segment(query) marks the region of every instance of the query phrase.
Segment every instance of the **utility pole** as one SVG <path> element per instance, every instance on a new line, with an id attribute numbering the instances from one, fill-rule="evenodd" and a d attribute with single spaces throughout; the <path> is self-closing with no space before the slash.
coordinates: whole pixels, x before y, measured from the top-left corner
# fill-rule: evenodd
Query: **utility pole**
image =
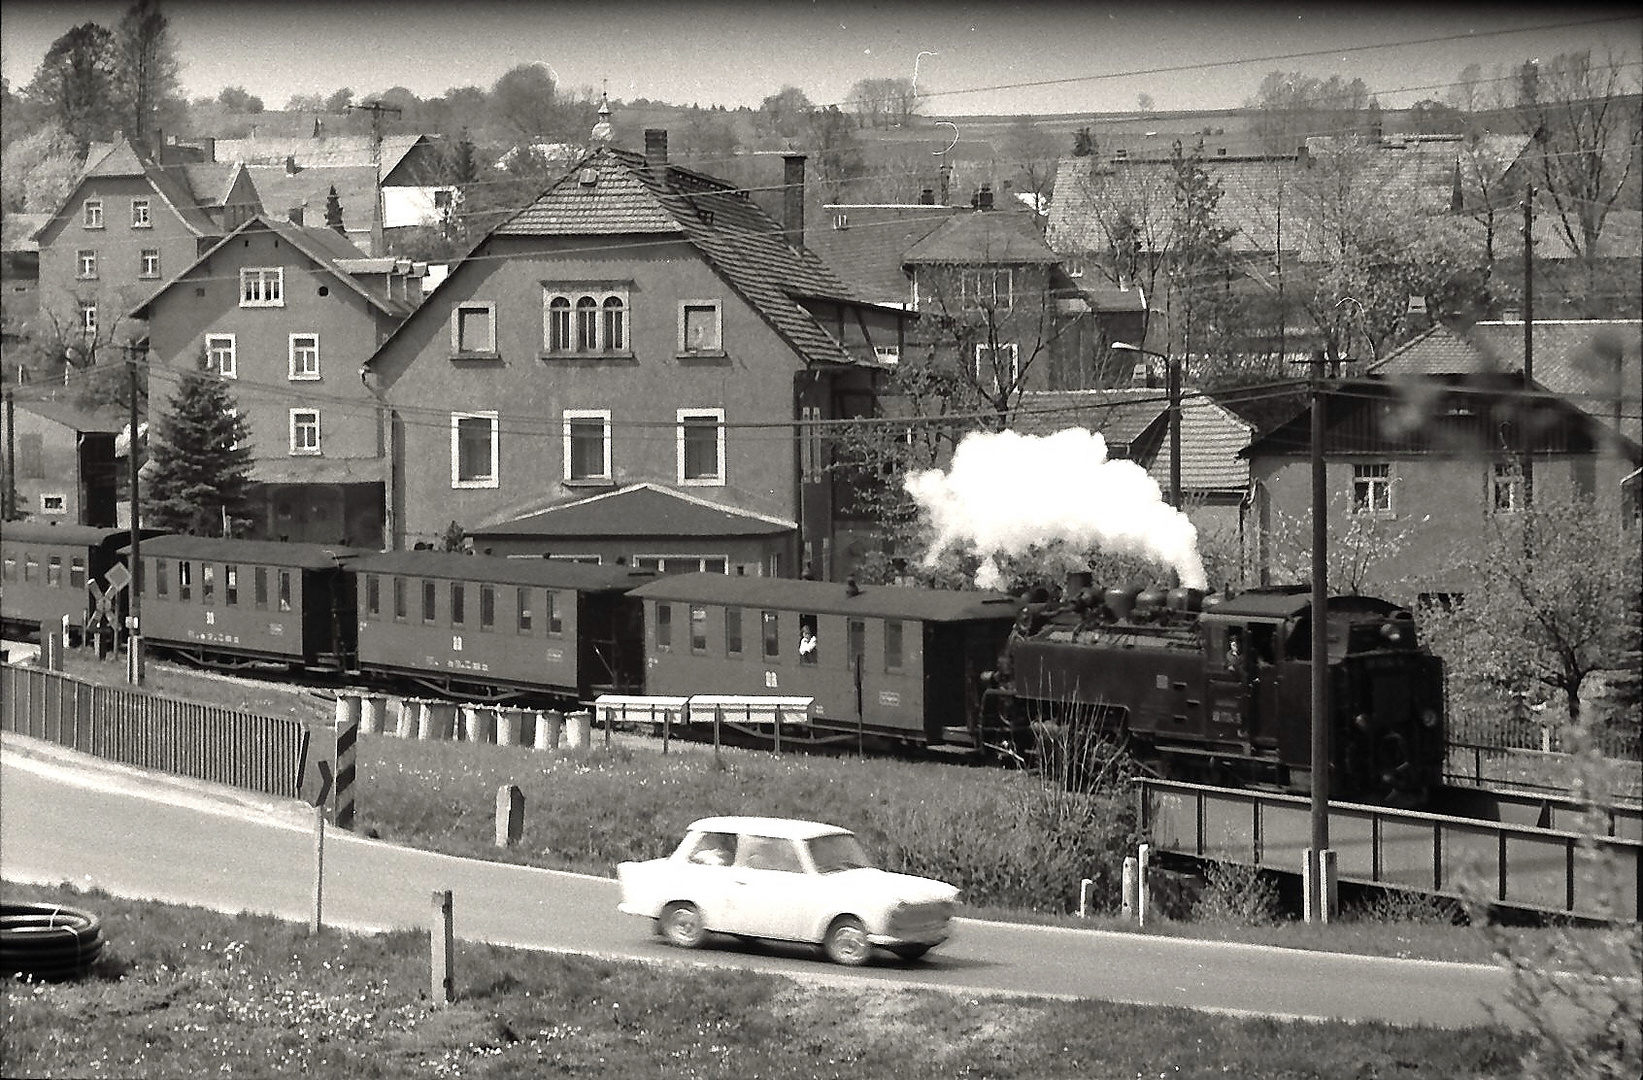
<path id="1" fill-rule="evenodd" d="M 12 519 L 16 511 L 14 503 L 16 470 L 15 463 L 15 407 L 13 390 L 7 389 L 4 395 L 5 423 L 6 437 L 4 488 L 0 493 L 0 520 L 8 521 Z"/>
<path id="2" fill-rule="evenodd" d="M 1532 505 L 1533 491 L 1533 451 L 1529 421 L 1532 405 L 1529 395 L 1533 392 L 1533 342 L 1534 308 L 1533 280 L 1534 268 L 1533 237 L 1533 202 L 1535 190 L 1532 184 L 1526 188 L 1523 206 L 1524 277 L 1523 344 L 1524 351 L 1523 372 L 1523 396 L 1519 399 L 1517 428 L 1523 483 L 1523 501 L 1525 511 Z"/>
<path id="3" fill-rule="evenodd" d="M 402 108 L 384 105 L 379 100 L 360 104 L 350 104 L 346 107 L 349 112 L 357 110 L 369 112 L 371 116 L 371 148 L 374 173 L 374 202 L 371 245 L 371 255 L 379 257 L 385 253 L 384 226 L 381 163 L 382 121 L 384 114 L 391 113 L 396 116 L 402 115 Z"/>
<path id="4" fill-rule="evenodd" d="M 1310 451 L 1312 528 L 1311 533 L 1311 607 L 1310 692 L 1311 724 L 1310 845 L 1307 856 L 1305 911 L 1309 922 L 1329 922 L 1330 884 L 1324 880 L 1325 853 L 1329 848 L 1328 800 L 1329 796 L 1330 730 L 1328 722 L 1329 695 L 1327 659 L 1327 485 L 1323 448 L 1325 432 L 1325 397 L 1322 378 L 1323 352 L 1314 358 L 1309 380 L 1311 408 Z"/>
<path id="5" fill-rule="evenodd" d="M 128 452 L 130 559 L 128 650 L 130 654 L 128 673 L 131 683 L 140 686 L 143 680 L 140 632 L 140 611 L 143 582 L 140 540 L 138 437 L 139 412 L 138 407 L 139 376 L 137 356 L 139 351 L 135 342 L 128 342 L 125 347 L 130 396 L 128 421 L 130 426 Z"/>

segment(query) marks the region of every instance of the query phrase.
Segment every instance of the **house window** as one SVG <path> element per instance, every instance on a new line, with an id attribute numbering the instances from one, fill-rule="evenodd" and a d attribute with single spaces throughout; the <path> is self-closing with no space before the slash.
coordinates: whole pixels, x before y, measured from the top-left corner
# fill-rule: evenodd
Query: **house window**
<path id="1" fill-rule="evenodd" d="M 801 473 L 804 483 L 818 483 L 822 481 L 825 466 L 822 421 L 822 409 L 818 406 L 801 406 L 801 419 L 802 423 L 800 447 L 801 461 Z"/>
<path id="2" fill-rule="evenodd" d="M 275 307 L 284 306 L 283 289 L 283 267 L 265 268 L 241 268 L 240 273 L 240 307 Z"/>
<path id="3" fill-rule="evenodd" d="M 686 354 L 715 354 L 723 352 L 721 310 L 721 302 L 715 301 L 683 301 L 680 305 L 679 328 L 679 352 Z"/>
<path id="4" fill-rule="evenodd" d="M 1492 467 L 1492 510 L 1498 513 L 1515 512 L 1522 510 L 1523 478 L 1521 470 L 1515 463 L 1495 463 Z"/>
<path id="5" fill-rule="evenodd" d="M 320 415 L 318 410 L 292 409 L 290 413 L 290 455 L 317 455 L 321 454 L 320 431 Z"/>
<path id="6" fill-rule="evenodd" d="M 671 648 L 671 604 L 658 602 L 656 606 L 655 627 L 656 646 L 660 650 L 667 650 Z"/>
<path id="7" fill-rule="evenodd" d="M 491 302 L 457 304 L 453 311 L 451 329 L 451 345 L 454 355 L 461 356 L 493 357 L 497 354 L 495 304 Z"/>
<path id="8" fill-rule="evenodd" d="M 671 555 L 635 554 L 630 561 L 634 570 L 670 574 L 704 572 L 724 574 L 728 573 L 728 557 L 716 555 Z"/>
<path id="9" fill-rule="evenodd" d="M 724 409 L 688 410 L 677 410 L 677 450 L 679 483 L 687 485 L 723 485 L 725 481 Z"/>
<path id="10" fill-rule="evenodd" d="M 66 495 L 58 493 L 42 493 L 39 497 L 40 509 L 41 513 L 47 515 L 58 516 L 67 514 L 67 500 Z"/>
<path id="11" fill-rule="evenodd" d="M 610 410 L 565 410 L 563 415 L 564 429 L 564 470 L 566 479 L 575 481 L 596 480 L 607 480 L 611 479 Z"/>
<path id="12" fill-rule="evenodd" d="M 456 488 L 497 488 L 499 484 L 498 464 L 499 454 L 499 426 L 497 412 L 453 414 L 451 422 L 451 487 Z"/>
<path id="13" fill-rule="evenodd" d="M 140 256 L 140 276 L 144 278 L 158 278 L 160 274 L 160 253 L 158 249 L 142 249 Z"/>
<path id="14" fill-rule="evenodd" d="M 101 199 L 86 199 L 83 204 L 82 219 L 83 227 L 89 229 L 100 229 L 104 228 L 103 215 L 103 203 Z"/>
<path id="15" fill-rule="evenodd" d="M 138 198 L 131 201 L 131 223 L 133 228 L 152 228 L 152 221 L 150 209 L 150 201 L 146 198 Z"/>
<path id="16" fill-rule="evenodd" d="M 95 250 L 83 249 L 77 251 L 77 278 L 83 280 L 98 278 L 97 255 Z"/>
<path id="17" fill-rule="evenodd" d="M 884 624 L 884 641 L 885 671 L 890 672 L 900 672 L 903 667 L 903 625 L 901 620 L 886 620 Z"/>
<path id="18" fill-rule="evenodd" d="M 1019 378 L 1018 345 L 1011 343 L 994 346 L 983 344 L 976 345 L 976 360 L 975 373 L 977 385 L 990 392 L 1008 392 L 1016 388 Z"/>
<path id="19" fill-rule="evenodd" d="M 1007 310 L 1013 307 L 1013 270 L 1009 268 L 993 267 L 960 270 L 960 284 L 961 304 L 966 307 L 981 307 Z"/>
<path id="20" fill-rule="evenodd" d="M 294 380 L 316 380 L 320 378 L 320 362 L 319 335 L 312 333 L 290 334 L 289 343 L 289 379 Z"/>
<path id="21" fill-rule="evenodd" d="M 544 341 L 546 350 L 551 353 L 592 354 L 609 354 L 625 352 L 626 347 L 626 321 L 628 294 L 626 290 L 599 289 L 566 291 L 562 287 L 544 291 L 545 316 Z"/>
<path id="22" fill-rule="evenodd" d="M 1390 515 L 1392 511 L 1390 463 L 1354 465 L 1353 504 L 1353 514 Z"/>
<path id="23" fill-rule="evenodd" d="M 705 653 L 707 646 L 707 610 L 705 606 L 691 605 L 689 609 L 689 617 L 690 643 L 693 653 Z"/>
<path id="24" fill-rule="evenodd" d="M 208 368 L 225 378 L 237 378 L 237 368 L 236 338 L 232 333 L 205 336 L 205 349 Z"/>
<path id="25" fill-rule="evenodd" d="M 725 644 L 727 656 L 735 657 L 741 655 L 743 649 L 742 636 L 742 609 L 737 607 L 727 607 L 724 614 L 725 630 Z"/>
<path id="26" fill-rule="evenodd" d="M 774 611 L 764 610 L 761 615 L 762 656 L 767 659 L 773 659 L 778 657 L 780 652 L 779 613 Z"/>
<path id="27" fill-rule="evenodd" d="M 89 335 L 94 335 L 98 328 L 98 309 L 95 301 L 81 300 L 79 304 L 79 325 L 82 332 Z"/>

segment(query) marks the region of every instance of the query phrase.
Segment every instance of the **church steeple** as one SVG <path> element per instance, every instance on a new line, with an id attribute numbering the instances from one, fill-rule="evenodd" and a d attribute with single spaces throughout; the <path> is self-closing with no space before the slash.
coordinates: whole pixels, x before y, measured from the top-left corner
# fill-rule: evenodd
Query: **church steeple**
<path id="1" fill-rule="evenodd" d="M 608 99 L 608 92 L 602 89 L 601 100 L 601 105 L 598 111 L 599 119 L 592 130 L 591 137 L 593 142 L 597 144 L 609 144 L 612 139 L 612 127 L 610 121 L 611 111 Z"/>

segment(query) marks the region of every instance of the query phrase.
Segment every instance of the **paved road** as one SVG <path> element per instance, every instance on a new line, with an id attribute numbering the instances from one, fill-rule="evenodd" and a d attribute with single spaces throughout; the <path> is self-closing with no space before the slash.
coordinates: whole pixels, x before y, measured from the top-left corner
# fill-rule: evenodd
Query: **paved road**
<path id="1" fill-rule="evenodd" d="M 1289 1017 L 1338 1018 L 1458 1027 L 1489 1022 L 1488 1005 L 1502 1006 L 1505 972 L 1485 966 L 1353 957 L 1251 946 L 961 920 L 955 937 L 920 964 L 904 967 L 890 958 L 850 974 L 819 962 L 810 951 L 778 946 L 735 947 L 685 954 L 661 944 L 642 922 L 616 913 L 616 885 L 611 880 L 426 853 L 326 830 L 323 914 L 326 925 L 364 930 L 430 926 L 434 890 L 453 890 L 455 933 L 463 939 L 613 957 L 735 966 L 845 984 L 901 984 L 985 993 L 1020 993 L 1171 1005 Z M 114 767 L 7 734 L 0 756 L 0 875 L 12 881 L 93 883 L 111 893 L 307 921 L 313 909 L 314 843 L 311 812 L 304 807 Z"/>

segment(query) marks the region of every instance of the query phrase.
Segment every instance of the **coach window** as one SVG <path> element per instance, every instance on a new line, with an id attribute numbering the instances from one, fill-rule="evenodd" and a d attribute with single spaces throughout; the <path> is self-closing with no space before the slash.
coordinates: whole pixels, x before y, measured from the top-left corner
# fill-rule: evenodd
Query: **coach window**
<path id="1" fill-rule="evenodd" d="M 705 606 L 692 605 L 689 610 L 690 632 L 690 640 L 692 653 L 705 653 L 707 649 L 707 610 Z"/>
<path id="2" fill-rule="evenodd" d="M 201 598 L 203 604 L 210 605 L 215 604 L 215 564 L 201 563 Z"/>
<path id="3" fill-rule="evenodd" d="M 165 559 L 156 559 L 154 565 L 153 579 L 156 583 L 156 596 L 163 598 L 168 597 L 170 580 L 169 575 L 169 567 Z"/>
<path id="4" fill-rule="evenodd" d="M 405 579 L 396 576 L 392 580 L 393 608 L 395 621 L 400 622 L 408 621 L 408 599 Z"/>
<path id="5" fill-rule="evenodd" d="M 4 557 L 3 562 L 0 562 L 0 578 L 7 580 L 16 580 L 16 560 L 14 556 L 9 555 Z"/>
<path id="6" fill-rule="evenodd" d="M 86 581 L 86 567 L 85 560 L 79 557 L 72 557 L 70 565 L 70 588 L 83 589 Z"/>
<path id="7" fill-rule="evenodd" d="M 192 596 L 193 564 L 186 560 L 179 560 L 178 567 L 178 599 L 182 602 L 190 601 Z"/>
<path id="8" fill-rule="evenodd" d="M 659 602 L 656 604 L 655 625 L 655 639 L 656 647 L 660 650 L 667 650 L 671 648 L 671 605 Z"/>
<path id="9" fill-rule="evenodd" d="M 517 591 L 517 633 L 528 636 L 532 631 L 532 623 L 531 589 L 527 587 L 519 587 Z"/>
<path id="10" fill-rule="evenodd" d="M 801 664 L 809 666 L 817 665 L 819 657 L 819 646 L 817 630 L 818 624 L 817 617 L 812 614 L 802 614 L 800 618 L 800 635 L 798 649 Z"/>
<path id="11" fill-rule="evenodd" d="M 266 610 L 268 606 L 268 581 L 267 568 L 257 566 L 254 570 L 253 585 L 253 597 L 254 607 L 258 610 Z"/>
<path id="12" fill-rule="evenodd" d="M 426 624 L 434 623 L 436 617 L 436 598 L 437 586 L 435 581 L 424 580 L 422 584 L 422 621 Z"/>
<path id="13" fill-rule="evenodd" d="M 52 587 L 60 587 L 62 583 L 62 561 L 60 556 L 48 556 L 46 584 Z"/>
<path id="14" fill-rule="evenodd" d="M 886 620 L 884 624 L 885 671 L 893 673 L 901 672 L 903 668 L 903 623 L 899 620 Z"/>
<path id="15" fill-rule="evenodd" d="M 291 571 L 281 569 L 278 573 L 278 610 L 282 612 L 290 612 L 292 608 L 292 584 Z"/>
<path id="16" fill-rule="evenodd" d="M 237 606 L 238 600 L 238 574 L 237 567 L 232 565 L 224 565 L 224 589 L 225 605 L 230 606 Z"/>
<path id="17" fill-rule="evenodd" d="M 451 622 L 452 626 L 461 626 L 465 624 L 465 587 L 463 583 L 452 583 L 450 590 L 450 600 Z"/>
<path id="18" fill-rule="evenodd" d="M 725 612 L 725 633 L 726 655 L 730 657 L 739 657 L 743 650 L 742 627 L 742 610 L 738 607 L 726 607 Z"/>
<path id="19" fill-rule="evenodd" d="M 495 590 L 493 585 L 480 585 L 480 631 L 494 631 L 495 617 Z"/>
<path id="20" fill-rule="evenodd" d="M 761 612 L 762 646 L 762 654 L 764 658 L 773 659 L 779 657 L 779 612 L 766 610 Z"/>
<path id="21" fill-rule="evenodd" d="M 545 611 L 547 622 L 547 631 L 550 636 L 560 636 L 563 631 L 562 614 L 558 604 L 557 592 L 549 591 L 545 593 Z"/>
<path id="22" fill-rule="evenodd" d="M 860 620 L 849 620 L 847 634 L 848 660 L 852 673 L 862 670 L 866 649 L 866 638 L 865 623 Z"/>
<path id="23" fill-rule="evenodd" d="M 380 607 L 380 578 L 376 575 L 366 575 L 366 614 L 373 619 L 379 617 Z"/>

